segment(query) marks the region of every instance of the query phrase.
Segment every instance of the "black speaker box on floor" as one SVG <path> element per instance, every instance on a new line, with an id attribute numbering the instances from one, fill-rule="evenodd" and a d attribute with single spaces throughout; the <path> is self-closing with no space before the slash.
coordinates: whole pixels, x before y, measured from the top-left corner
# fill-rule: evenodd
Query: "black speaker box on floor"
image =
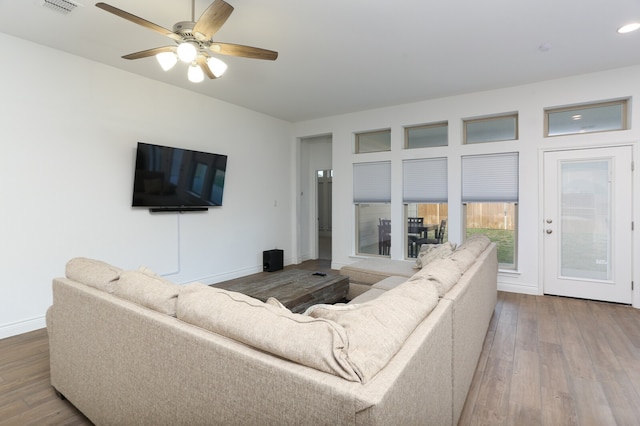
<path id="1" fill-rule="evenodd" d="M 283 269 L 283 250 L 277 249 L 273 249 L 271 250 L 263 251 L 263 271 L 270 272 L 278 271 Z"/>

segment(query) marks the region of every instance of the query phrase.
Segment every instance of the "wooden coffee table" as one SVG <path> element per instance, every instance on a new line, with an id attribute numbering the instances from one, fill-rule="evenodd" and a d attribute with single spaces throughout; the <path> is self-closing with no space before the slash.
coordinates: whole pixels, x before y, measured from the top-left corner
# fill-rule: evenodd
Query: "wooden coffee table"
<path id="1" fill-rule="evenodd" d="M 211 286 L 241 293 L 265 301 L 270 297 L 274 297 L 293 312 L 302 313 L 310 306 L 321 303 L 330 304 L 341 301 L 346 297 L 349 286 L 349 280 L 347 276 L 338 275 L 327 273 L 323 276 L 316 275 L 311 271 L 291 269 L 270 273 L 266 277 L 263 273 L 258 277 L 250 277 L 215 284 Z"/>

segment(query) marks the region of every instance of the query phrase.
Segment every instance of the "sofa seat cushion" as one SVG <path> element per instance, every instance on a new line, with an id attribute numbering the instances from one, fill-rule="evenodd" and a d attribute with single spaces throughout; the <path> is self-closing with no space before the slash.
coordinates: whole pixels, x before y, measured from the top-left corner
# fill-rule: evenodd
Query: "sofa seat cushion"
<path id="1" fill-rule="evenodd" d="M 258 349 L 309 367 L 335 375 L 351 381 L 360 382 L 360 378 L 354 370 L 348 358 L 347 350 L 349 346 L 348 337 L 343 327 L 333 321 L 296 314 L 272 301 L 268 304 L 243 294 L 216 288 L 197 283 L 183 286 L 178 297 L 177 308 L 177 318 L 191 324 L 227 337 Z"/>
<path id="2" fill-rule="evenodd" d="M 358 304 L 370 301 L 387 292 L 387 290 L 375 288 L 371 288 L 364 292 L 354 298 L 348 302 L 349 305 Z M 310 309 L 314 308 L 315 305 L 308 308 Z"/>
<path id="3" fill-rule="evenodd" d="M 309 308 L 306 313 L 310 317 L 329 320 L 341 325 L 347 333 L 349 345 L 347 348 L 348 358 L 364 384 L 371 379 L 390 361 L 416 327 L 424 320 L 438 303 L 438 296 L 436 288 L 424 278 L 405 282 L 373 299 L 360 304 L 350 304 L 341 306 L 327 305 L 316 305 Z"/>
<path id="4" fill-rule="evenodd" d="M 340 274 L 348 276 L 352 282 L 367 284 L 374 284 L 390 276 L 400 276 L 408 278 L 412 276 L 416 271 L 413 267 L 414 262 L 401 260 L 396 260 L 384 258 L 369 258 L 361 260 L 349 265 L 343 266 L 340 270 Z"/>
<path id="5" fill-rule="evenodd" d="M 390 276 L 372 285 L 372 289 L 379 289 L 387 291 L 397 287 L 408 280 L 406 277 L 400 276 Z"/>
<path id="6" fill-rule="evenodd" d="M 389 290 L 390 290 L 407 281 L 408 279 L 405 277 L 396 276 L 392 276 L 384 279 L 372 285 L 368 290 L 349 301 L 349 304 L 356 304 L 363 303 L 367 301 L 372 300 Z"/>
<path id="7" fill-rule="evenodd" d="M 68 261 L 65 267 L 65 276 L 69 279 L 109 293 L 113 293 L 117 285 L 122 270 L 116 267 L 102 261 L 81 257 L 77 257 Z"/>
<path id="8" fill-rule="evenodd" d="M 146 307 L 171 316 L 176 316 L 176 306 L 179 290 L 181 286 L 174 283 L 159 276 L 147 269 L 143 269 L 136 271 L 123 271 L 120 276 L 119 285 L 115 287 L 113 294 L 122 298 Z"/>

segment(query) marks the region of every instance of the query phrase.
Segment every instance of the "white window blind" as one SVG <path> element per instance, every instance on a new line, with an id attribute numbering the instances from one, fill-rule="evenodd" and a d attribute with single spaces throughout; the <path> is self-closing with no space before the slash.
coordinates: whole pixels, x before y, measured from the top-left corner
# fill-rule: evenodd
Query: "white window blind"
<path id="1" fill-rule="evenodd" d="M 447 158 L 435 158 L 431 159 L 403 160 L 403 203 L 446 203 L 448 199 Z"/>
<path id="2" fill-rule="evenodd" d="M 518 202 L 518 153 L 507 153 L 499 154 L 468 156 L 462 156 L 462 202 Z"/>
<path id="3" fill-rule="evenodd" d="M 353 185 L 354 197 L 354 203 L 387 203 L 391 201 L 391 162 L 358 163 L 354 165 Z"/>

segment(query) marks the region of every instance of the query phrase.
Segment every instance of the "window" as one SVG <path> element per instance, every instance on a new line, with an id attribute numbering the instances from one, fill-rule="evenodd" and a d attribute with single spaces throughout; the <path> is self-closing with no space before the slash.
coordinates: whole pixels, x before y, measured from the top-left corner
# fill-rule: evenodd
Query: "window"
<path id="1" fill-rule="evenodd" d="M 357 245 L 356 250 L 357 254 L 389 256 L 391 244 L 390 236 L 391 228 L 390 218 L 391 182 L 391 162 L 384 162 L 362 163 L 354 164 L 353 187 L 354 192 L 353 196 L 356 209 L 356 239 Z"/>
<path id="2" fill-rule="evenodd" d="M 225 174 L 225 170 L 216 169 L 215 172 L 211 188 L 209 200 L 215 205 L 222 206 L 222 199 L 224 186 Z"/>
<path id="3" fill-rule="evenodd" d="M 389 129 L 379 131 L 356 134 L 355 147 L 355 153 L 362 153 L 386 151 L 390 151 L 391 147 L 391 133 Z"/>
<path id="4" fill-rule="evenodd" d="M 177 187 L 179 180 L 184 150 L 180 149 L 172 150 L 173 155 L 170 173 L 169 182 Z"/>
<path id="5" fill-rule="evenodd" d="M 403 231 L 405 235 L 406 258 L 416 258 L 420 245 L 424 243 L 432 243 L 442 221 L 446 222 L 448 215 L 448 191 L 447 158 L 433 158 L 429 159 L 403 160 L 403 199 L 407 224 Z"/>
<path id="6" fill-rule="evenodd" d="M 197 163 L 191 185 L 191 191 L 196 194 L 201 195 L 203 190 L 203 187 L 207 173 L 208 167 L 206 164 L 201 163 Z"/>
<path id="7" fill-rule="evenodd" d="M 555 136 L 586 133 L 621 130 L 627 129 L 627 100 L 620 100 L 618 101 L 592 104 L 562 108 L 549 109 L 545 111 L 545 136 Z"/>
<path id="8" fill-rule="evenodd" d="M 478 233 L 487 235 L 491 241 L 496 243 L 498 251 L 498 261 L 501 269 L 517 269 L 518 170 L 518 153 L 513 153 L 501 154 L 466 156 L 462 157 L 462 190 L 464 234 L 465 238 Z"/>
<path id="9" fill-rule="evenodd" d="M 497 141 L 518 140 L 518 116 L 515 112 L 514 114 L 474 119 L 464 120 L 464 144 L 471 144 Z"/>
<path id="10" fill-rule="evenodd" d="M 405 127 L 405 148 L 411 149 L 414 148 L 418 148 L 444 146 L 448 145 L 448 122 L 441 122 L 426 125 L 409 127 Z"/>

